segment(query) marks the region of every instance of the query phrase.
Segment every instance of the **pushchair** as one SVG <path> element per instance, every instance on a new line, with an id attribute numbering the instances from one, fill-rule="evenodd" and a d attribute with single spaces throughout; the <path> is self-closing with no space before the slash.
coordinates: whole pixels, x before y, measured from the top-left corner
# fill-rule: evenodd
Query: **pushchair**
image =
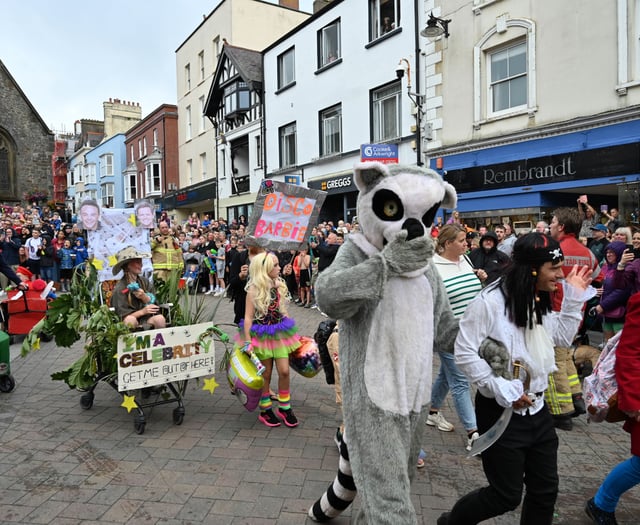
<path id="1" fill-rule="evenodd" d="M 184 254 L 185 272 L 183 276 L 187 292 L 192 295 L 196 294 L 200 285 L 202 270 L 202 254 L 195 252 L 188 252 Z"/>

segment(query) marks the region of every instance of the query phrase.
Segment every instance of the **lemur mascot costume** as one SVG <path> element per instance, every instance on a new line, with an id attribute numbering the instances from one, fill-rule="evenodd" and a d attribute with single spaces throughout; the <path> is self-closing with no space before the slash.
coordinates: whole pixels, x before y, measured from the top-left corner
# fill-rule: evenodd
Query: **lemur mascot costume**
<path id="1" fill-rule="evenodd" d="M 362 507 L 351 523 L 378 525 L 401 525 L 418 523 L 410 497 L 410 482 L 414 474 L 431 394 L 433 347 L 452 351 L 458 325 L 452 314 L 443 284 L 431 260 L 435 248 L 429 231 L 438 207 L 454 208 L 457 200 L 455 190 L 434 171 L 413 166 L 373 163 L 356 165 L 354 179 L 359 191 L 357 210 L 361 233 L 349 234 L 331 266 L 319 275 L 316 286 L 317 301 L 322 311 L 339 321 L 339 336 L 345 432 L 340 448 L 340 462 L 338 475 L 327 491 L 309 510 L 309 516 L 316 521 L 329 521 L 347 507 L 355 497 L 357 487 L 362 499 Z"/>

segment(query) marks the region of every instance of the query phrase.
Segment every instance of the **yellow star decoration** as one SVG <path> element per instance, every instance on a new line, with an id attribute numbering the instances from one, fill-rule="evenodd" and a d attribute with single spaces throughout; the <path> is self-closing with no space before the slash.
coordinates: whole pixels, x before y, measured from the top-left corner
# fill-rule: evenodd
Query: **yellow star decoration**
<path id="1" fill-rule="evenodd" d="M 102 270 L 104 266 L 104 262 L 103 260 L 94 258 L 91 262 L 92 265 L 98 270 Z"/>
<path id="2" fill-rule="evenodd" d="M 108 262 L 111 267 L 115 266 L 117 263 L 117 259 L 115 255 L 110 255 L 108 258 Z"/>
<path id="3" fill-rule="evenodd" d="M 128 220 L 135 228 L 136 225 L 136 218 L 135 214 L 131 214 Z"/>
<path id="4" fill-rule="evenodd" d="M 119 405 L 127 409 L 128 413 L 130 413 L 132 409 L 138 408 L 138 406 L 136 402 L 135 401 L 135 396 L 129 396 L 125 394 L 124 394 L 123 398 L 124 398 L 123 404 Z"/>
<path id="5" fill-rule="evenodd" d="M 210 391 L 212 395 L 213 395 L 216 388 L 221 385 L 219 385 L 216 381 L 214 376 L 210 378 L 206 378 L 204 379 L 204 383 L 203 390 L 207 390 Z"/>
<path id="6" fill-rule="evenodd" d="M 39 350 L 41 341 L 39 337 L 37 337 L 33 342 L 32 346 L 33 350 Z"/>

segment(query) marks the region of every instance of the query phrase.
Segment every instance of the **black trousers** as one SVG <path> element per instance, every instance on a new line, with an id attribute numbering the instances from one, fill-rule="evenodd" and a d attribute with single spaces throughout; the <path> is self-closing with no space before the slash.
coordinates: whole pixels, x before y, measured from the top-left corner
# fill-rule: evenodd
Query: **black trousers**
<path id="1" fill-rule="evenodd" d="M 557 457 L 558 441 L 552 418 L 546 405 L 537 414 L 522 416 L 514 413 L 507 428 L 498 441 L 482 454 L 483 467 L 489 486 L 474 491 L 462 497 L 454 506 L 449 517 L 448 525 L 474 525 L 517 508 L 521 501 L 524 485 L 526 490 L 521 513 L 520 525 L 547 525 L 552 523 L 555 503 L 558 491 Z M 477 394 L 475 407 L 479 433 L 485 433 L 505 410 L 493 400 Z"/>

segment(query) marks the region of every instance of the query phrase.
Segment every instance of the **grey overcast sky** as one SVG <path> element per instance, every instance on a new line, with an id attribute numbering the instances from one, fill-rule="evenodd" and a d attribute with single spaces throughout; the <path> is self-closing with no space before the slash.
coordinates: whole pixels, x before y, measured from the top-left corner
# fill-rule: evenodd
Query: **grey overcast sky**
<path id="1" fill-rule="evenodd" d="M 175 51 L 210 12 L 219 4 L 220 0 L 109 0 L 102 2 L 91 0 L 0 0 L 0 58 L 47 125 L 54 131 L 73 131 L 73 121 L 83 118 L 103 120 L 103 101 L 113 98 L 141 103 L 143 118 L 162 103 L 176 103 Z M 300 9 L 308 12 L 312 11 L 312 0 L 300 0 Z"/>

